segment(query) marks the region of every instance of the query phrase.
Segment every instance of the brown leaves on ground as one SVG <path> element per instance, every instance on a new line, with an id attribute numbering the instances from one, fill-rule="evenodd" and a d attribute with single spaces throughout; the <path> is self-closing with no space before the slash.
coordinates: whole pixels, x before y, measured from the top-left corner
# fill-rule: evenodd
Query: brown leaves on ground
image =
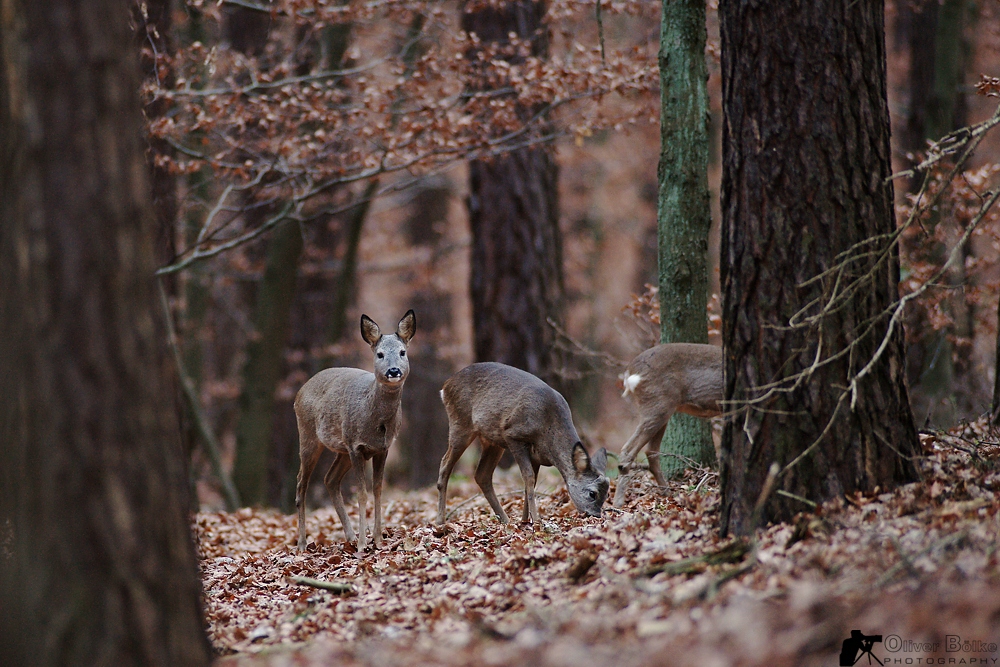
<path id="1" fill-rule="evenodd" d="M 946 653 L 946 634 L 989 644 L 1000 636 L 1000 579 L 998 573 L 1000 446 L 983 443 L 982 427 L 951 435 L 924 436 L 923 481 L 896 490 L 833 501 L 789 524 L 767 526 L 750 543 L 718 538 L 716 475 L 694 472 L 663 490 L 638 484 L 624 512 L 608 510 L 601 519 L 580 516 L 554 473 L 539 484 L 556 490 L 540 498 L 541 526 L 500 525 L 472 482 L 452 483 L 450 524 L 435 526 L 436 494 L 433 489 L 390 496 L 386 504 L 386 537 L 382 549 L 357 557 L 329 507 L 308 512 L 309 547 L 302 555 L 295 552 L 295 517 L 257 510 L 197 515 L 195 519 L 211 641 L 222 657 L 219 665 L 414 665 L 569 665 L 638 664 L 719 665 L 832 665 L 851 629 L 914 642 L 940 642 L 938 653 L 875 651 L 882 658 L 997 658 L 995 643 L 992 652 Z M 498 472 L 498 490 L 510 516 L 519 516 L 522 501 L 516 471 Z M 332 592 L 294 583 L 292 576 L 351 585 L 351 593 Z"/>

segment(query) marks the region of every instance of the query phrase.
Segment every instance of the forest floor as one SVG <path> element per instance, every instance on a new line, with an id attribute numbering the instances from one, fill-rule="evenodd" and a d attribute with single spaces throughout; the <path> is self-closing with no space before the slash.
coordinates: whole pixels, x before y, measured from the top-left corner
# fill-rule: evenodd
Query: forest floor
<path id="1" fill-rule="evenodd" d="M 923 435 L 922 481 L 892 491 L 832 501 L 790 523 L 766 526 L 751 544 L 718 537 L 718 476 L 708 471 L 695 472 L 659 491 L 649 479 L 636 485 L 623 511 L 608 510 L 602 518 L 583 517 L 573 507 L 556 473 L 540 480 L 542 526 L 500 525 L 472 481 L 457 479 L 450 488 L 448 525 L 435 526 L 437 496 L 434 490 L 386 493 L 386 538 L 382 548 L 359 557 L 344 536 L 332 507 L 308 512 L 309 546 L 302 555 L 295 551 L 296 519 L 273 511 L 198 514 L 195 520 L 210 638 L 218 654 L 217 667 L 308 665 L 535 665 L 579 667 L 594 665 L 837 665 L 843 643 L 854 630 L 881 637 L 870 654 L 885 664 L 999 664 L 1000 620 L 1000 447 L 978 424 L 948 435 Z M 522 500 L 516 471 L 498 472 L 498 490 L 509 515 L 519 517 Z M 294 582 L 296 576 L 349 585 L 349 592 L 337 593 Z"/>

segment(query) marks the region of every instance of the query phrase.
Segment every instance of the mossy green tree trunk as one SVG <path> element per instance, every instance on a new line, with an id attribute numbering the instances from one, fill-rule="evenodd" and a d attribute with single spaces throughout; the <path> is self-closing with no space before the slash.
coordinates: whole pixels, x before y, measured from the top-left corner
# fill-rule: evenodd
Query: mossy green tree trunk
<path id="1" fill-rule="evenodd" d="M 719 9 L 722 44 L 723 109 L 722 260 L 725 398 L 743 411 L 726 422 L 721 447 L 721 532 L 750 533 L 759 520 L 786 520 L 815 503 L 857 491 L 885 490 L 916 479 L 915 459 L 919 452 L 903 371 L 903 342 L 899 326 L 889 330 L 888 307 L 897 300 L 898 263 L 893 254 L 868 252 L 895 230 L 891 170 L 882 1 L 872 0 L 804 0 L 794 3 L 766 3 L 749 0 L 722 0 Z M 770 393 L 765 386 L 797 374 L 800 379 Z M 812 326 L 790 327 L 793 318 L 816 317 Z M 832 268 L 830 279 L 812 280 Z M 852 381 L 857 393 L 844 393 Z"/>
<path id="2" fill-rule="evenodd" d="M 706 314 L 708 291 L 707 243 L 711 219 L 707 174 L 709 149 L 708 134 L 709 121 L 705 48 L 707 36 L 704 0 L 663 0 L 659 59 L 661 86 L 661 153 L 658 171 L 658 241 L 661 342 L 708 343 Z M 715 458 L 708 421 L 677 413 L 670 421 L 663 438 L 661 467 L 667 476 L 676 475 L 691 463 L 710 464 Z"/>
<path id="3" fill-rule="evenodd" d="M 22 666 L 101 665 L 182 667 L 208 665 L 212 654 L 202 625 L 197 564 L 189 523 L 190 502 L 165 361 L 165 340 L 156 289 L 154 243 L 156 224 L 144 155 L 139 69 L 125 4 L 111 0 L 53 0 L 38 2 L 0 2 L 0 379 L 0 623 L 0 664 Z"/>

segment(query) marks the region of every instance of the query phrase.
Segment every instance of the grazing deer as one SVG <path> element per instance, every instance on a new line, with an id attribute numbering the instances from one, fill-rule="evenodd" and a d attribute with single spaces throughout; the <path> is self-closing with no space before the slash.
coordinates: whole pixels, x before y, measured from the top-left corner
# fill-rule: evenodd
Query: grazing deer
<path id="1" fill-rule="evenodd" d="M 668 422 L 676 411 L 704 418 L 721 415 L 719 403 L 724 396 L 722 349 L 708 344 L 672 343 L 658 345 L 639 354 L 628 366 L 623 376 L 624 386 L 623 398 L 631 397 L 640 414 L 640 424 L 622 448 L 619 459 L 619 476 L 613 503 L 616 508 L 624 504 L 627 487 L 634 473 L 632 469 L 637 454 L 645 445 L 649 467 L 658 485 L 664 486 L 665 482 L 659 462 L 659 447 Z"/>
<path id="2" fill-rule="evenodd" d="M 298 513 L 298 550 L 302 551 L 306 544 L 305 512 L 306 493 L 310 478 L 324 446 L 334 452 L 336 456 L 324 479 L 348 541 L 355 541 L 355 536 L 341 495 L 341 480 L 353 467 L 361 481 L 358 496 L 359 507 L 358 552 L 365 550 L 367 525 L 366 509 L 368 484 L 365 472 L 365 461 L 372 459 L 374 506 L 374 546 L 381 547 L 382 537 L 381 493 L 386 454 L 398 431 L 401 420 L 401 391 L 409 371 L 406 349 L 416 330 L 415 313 L 410 309 L 400 321 L 394 334 L 382 335 L 377 324 L 364 314 L 361 319 L 361 336 L 371 347 L 374 357 L 374 373 L 352 368 L 332 368 L 321 371 L 304 384 L 295 398 L 294 407 L 299 431 L 300 451 L 300 468 L 297 479 L 296 502 Z"/>
<path id="3" fill-rule="evenodd" d="M 511 453 L 520 470 L 525 486 L 525 497 L 522 522 L 541 523 L 533 494 L 539 465 L 556 466 L 566 482 L 570 497 L 579 511 L 592 516 L 600 516 L 610 485 L 604 474 L 607 458 L 603 447 L 591 458 L 584 447 L 573 424 L 570 409 L 562 395 L 534 375 L 500 363 L 487 362 L 470 365 L 452 376 L 444 385 L 441 394 L 449 420 L 449 446 L 441 462 L 437 486 L 439 493 L 438 523 L 444 523 L 448 482 L 455 464 L 476 437 L 480 440 L 482 452 L 475 474 L 476 481 L 502 524 L 507 524 L 509 520 L 493 489 L 492 475 L 505 449 Z"/>

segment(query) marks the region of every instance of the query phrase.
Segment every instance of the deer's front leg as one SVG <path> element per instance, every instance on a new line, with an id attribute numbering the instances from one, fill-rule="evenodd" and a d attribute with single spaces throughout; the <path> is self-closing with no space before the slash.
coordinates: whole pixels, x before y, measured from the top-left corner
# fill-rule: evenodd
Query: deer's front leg
<path id="1" fill-rule="evenodd" d="M 383 481 L 385 461 L 386 461 L 387 451 L 373 455 L 372 463 L 373 475 L 374 517 L 374 532 L 373 537 L 374 545 L 376 549 L 380 548 L 382 544 L 382 521 L 381 496 Z"/>
<path id="2" fill-rule="evenodd" d="M 360 480 L 358 492 L 359 514 L 359 528 L 357 538 L 357 550 L 359 557 L 367 546 L 367 519 L 366 514 L 368 482 L 366 472 L 365 460 L 362 454 L 356 448 L 349 448 L 349 454 L 352 466 Z"/>
<path id="3" fill-rule="evenodd" d="M 347 542 L 355 542 L 356 537 L 344 504 L 341 486 L 343 478 L 352 467 L 349 455 L 345 453 L 337 453 L 333 463 L 327 473 L 324 481 L 333 501 L 335 509 L 341 522 Z"/>
<path id="4" fill-rule="evenodd" d="M 648 443 L 659 433 L 661 438 L 665 424 L 657 420 L 644 420 L 637 427 L 632 435 L 622 448 L 619 457 L 619 475 L 613 502 L 613 507 L 620 508 L 624 505 L 626 493 L 635 473 L 632 469 L 636 457 L 643 447 Z"/>
<path id="5" fill-rule="evenodd" d="M 525 486 L 525 505 L 526 511 L 532 522 L 537 525 L 541 524 L 535 500 L 534 491 L 535 482 L 536 478 L 535 473 L 536 469 L 530 457 L 528 444 L 519 443 L 508 443 L 508 448 L 519 467 Z"/>
<path id="6" fill-rule="evenodd" d="M 523 508 L 522 517 L 522 523 L 527 523 L 529 519 L 529 509 L 528 504 L 526 501 Z M 539 468 L 539 465 L 533 462 L 532 465 L 533 474 L 534 478 L 532 483 L 533 488 L 537 481 L 537 476 Z"/>

